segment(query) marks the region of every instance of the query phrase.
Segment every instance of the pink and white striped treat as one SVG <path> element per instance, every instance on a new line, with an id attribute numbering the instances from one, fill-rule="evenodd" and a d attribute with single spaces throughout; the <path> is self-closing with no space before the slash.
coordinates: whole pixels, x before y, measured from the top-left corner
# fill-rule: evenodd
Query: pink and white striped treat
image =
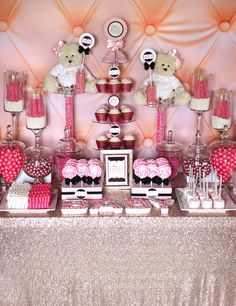
<path id="1" fill-rule="evenodd" d="M 62 175 L 64 178 L 73 179 L 77 174 L 77 166 L 74 164 L 67 164 L 67 162 L 65 166 L 62 170 Z"/>
<path id="2" fill-rule="evenodd" d="M 158 167 L 157 175 L 162 179 L 166 179 L 169 178 L 172 172 L 171 167 L 167 160 L 164 158 L 159 158 L 156 160 Z"/>

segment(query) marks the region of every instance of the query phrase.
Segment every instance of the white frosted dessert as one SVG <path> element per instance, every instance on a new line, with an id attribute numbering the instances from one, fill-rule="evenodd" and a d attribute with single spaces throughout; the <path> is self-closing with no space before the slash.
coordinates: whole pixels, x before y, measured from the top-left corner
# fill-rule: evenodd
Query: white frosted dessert
<path id="1" fill-rule="evenodd" d="M 96 111 L 96 113 L 100 113 L 104 114 L 108 112 L 107 111 L 105 108 L 101 107 L 99 107 Z"/>
<path id="2" fill-rule="evenodd" d="M 114 143 L 121 142 L 121 139 L 119 137 L 115 136 L 113 138 L 112 136 L 109 140 L 109 142 Z"/>
<path id="3" fill-rule="evenodd" d="M 130 109 L 132 108 L 127 107 L 123 107 L 122 109 L 121 107 L 121 112 L 123 113 L 127 113 L 134 112 Z"/>
<path id="4" fill-rule="evenodd" d="M 131 141 L 135 140 L 135 137 L 133 135 L 129 134 L 128 134 L 124 136 L 123 140 L 126 141 Z"/>
<path id="5" fill-rule="evenodd" d="M 109 112 L 109 115 L 115 115 L 113 114 L 117 115 L 115 114 L 120 114 L 120 110 L 116 108 L 111 108 Z"/>
<path id="6" fill-rule="evenodd" d="M 226 119 L 216 116 L 213 115 L 212 118 L 212 127 L 216 129 L 223 130 L 226 125 L 229 129 L 231 125 L 231 118 L 227 119 Z"/>
<path id="7" fill-rule="evenodd" d="M 19 112 L 23 111 L 24 105 L 24 104 L 23 100 L 20 100 L 16 102 L 12 102 L 12 101 L 5 100 L 4 103 L 4 107 L 5 111 L 10 112 Z"/>
<path id="8" fill-rule="evenodd" d="M 106 141 L 109 139 L 105 136 L 107 135 L 100 135 L 102 136 L 98 136 L 96 140 L 101 141 Z"/>
<path id="9" fill-rule="evenodd" d="M 210 99 L 208 98 L 202 98 L 198 99 L 196 98 L 192 98 L 190 104 L 190 106 L 191 110 L 198 111 L 208 111 L 209 109 L 209 103 Z"/>
<path id="10" fill-rule="evenodd" d="M 225 207 L 225 201 L 221 198 L 217 198 L 213 200 L 213 204 L 214 208 L 219 209 L 221 209 Z"/>
<path id="11" fill-rule="evenodd" d="M 192 197 L 188 202 L 189 208 L 195 209 L 200 207 L 200 203 L 201 203 L 199 199 L 200 198 Z"/>
<path id="12" fill-rule="evenodd" d="M 127 78 L 123 78 L 125 79 L 121 79 L 121 84 L 131 84 L 132 82 L 132 80 Z"/>
<path id="13" fill-rule="evenodd" d="M 212 199 L 210 198 L 205 198 L 201 200 L 201 204 L 202 208 L 208 209 L 212 208 Z"/>
<path id="14" fill-rule="evenodd" d="M 115 85 L 120 84 L 120 81 L 116 79 L 113 79 L 109 81 L 109 85 Z"/>
<path id="15" fill-rule="evenodd" d="M 44 116 L 38 117 L 34 117 L 26 116 L 26 122 L 27 128 L 32 129 L 41 129 L 45 128 L 46 124 L 46 117 Z"/>
<path id="16" fill-rule="evenodd" d="M 6 199 L 7 199 L 7 206 L 8 208 L 17 209 L 27 209 L 28 207 L 28 197 L 31 186 L 29 183 L 19 183 L 13 182 L 10 188 L 9 189 Z"/>
<path id="17" fill-rule="evenodd" d="M 95 82 L 98 84 L 102 84 L 100 85 L 107 84 L 107 80 L 105 79 L 99 79 Z"/>

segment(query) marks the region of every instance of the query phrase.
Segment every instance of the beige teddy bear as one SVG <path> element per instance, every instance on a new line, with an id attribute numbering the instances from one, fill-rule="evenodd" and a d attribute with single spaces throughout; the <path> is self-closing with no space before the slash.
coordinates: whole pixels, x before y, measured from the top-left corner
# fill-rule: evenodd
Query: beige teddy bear
<path id="1" fill-rule="evenodd" d="M 46 77 L 44 81 L 44 86 L 47 91 L 52 92 L 58 92 L 60 87 L 73 88 L 76 83 L 76 75 L 77 71 L 81 68 L 82 58 L 83 55 L 78 51 L 79 47 L 77 43 L 66 43 L 62 48 L 58 56 L 58 64 L 51 69 L 49 73 Z M 86 83 L 85 92 L 96 93 L 96 82 L 92 75 L 91 75 L 86 68 Z"/>
<path id="2" fill-rule="evenodd" d="M 157 100 L 159 99 L 160 104 L 170 104 L 179 106 L 180 105 L 186 105 L 191 99 L 191 95 L 187 92 L 182 84 L 179 80 L 174 74 L 176 70 L 180 67 L 180 61 L 175 58 L 171 52 L 168 54 L 162 53 L 158 53 L 155 64 L 155 69 L 152 75 L 153 84 L 156 86 L 156 96 Z M 147 86 L 151 78 L 146 78 L 134 96 L 135 103 L 140 104 L 146 104 L 146 92 Z"/>

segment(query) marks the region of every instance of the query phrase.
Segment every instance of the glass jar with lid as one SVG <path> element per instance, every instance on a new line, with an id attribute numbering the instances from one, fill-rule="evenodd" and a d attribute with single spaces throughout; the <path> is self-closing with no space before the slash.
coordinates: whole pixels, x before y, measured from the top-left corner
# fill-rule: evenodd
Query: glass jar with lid
<path id="1" fill-rule="evenodd" d="M 184 152 L 183 163 L 182 165 L 183 171 L 188 177 L 191 174 L 196 177 L 204 177 L 210 174 L 212 169 L 211 160 L 211 150 L 209 146 L 202 143 L 200 137 L 201 139 L 200 131 L 198 130 L 196 134 L 195 142 L 189 145 L 188 149 Z"/>
<path id="2" fill-rule="evenodd" d="M 81 150 L 79 146 L 74 138 L 70 137 L 70 129 L 66 126 L 64 130 L 64 137 L 59 140 L 58 144 L 54 150 L 55 156 L 56 167 L 61 178 L 63 178 L 62 174 L 62 170 L 69 159 L 79 159 Z"/>
<path id="3" fill-rule="evenodd" d="M 25 144 L 19 141 L 17 141 L 13 140 L 12 130 L 11 125 L 8 125 L 7 128 L 6 140 L 0 142 L 0 159 L 1 177 L 7 186 L 11 184 L 17 177 L 19 175 L 24 163 L 24 155 L 23 151 L 25 147 Z"/>
<path id="4" fill-rule="evenodd" d="M 233 169 L 235 169 L 236 167 L 236 142 L 228 139 L 228 127 L 225 125 L 223 130 L 221 134 L 221 140 L 214 141 L 211 145 L 212 151 L 212 163 L 213 167 L 217 174 L 218 178 L 222 177 L 222 182 L 225 183 L 230 181 L 232 177 Z"/>
<path id="5" fill-rule="evenodd" d="M 24 152 L 25 156 L 24 166 L 23 169 L 26 174 L 31 177 L 35 179 L 35 183 L 41 183 L 43 182 L 43 178 L 50 174 L 52 172 L 53 168 L 53 151 L 49 148 L 40 145 L 40 136 L 39 134 L 35 136 L 35 145 L 31 147 L 26 148 Z"/>
<path id="6" fill-rule="evenodd" d="M 157 154 L 157 158 L 162 157 L 166 158 L 171 166 L 172 170 L 172 174 L 169 178 L 170 180 L 174 179 L 177 175 L 182 161 L 183 153 L 183 145 L 173 140 L 173 131 L 169 129 L 167 140 L 162 142 L 158 143 L 156 147 Z"/>

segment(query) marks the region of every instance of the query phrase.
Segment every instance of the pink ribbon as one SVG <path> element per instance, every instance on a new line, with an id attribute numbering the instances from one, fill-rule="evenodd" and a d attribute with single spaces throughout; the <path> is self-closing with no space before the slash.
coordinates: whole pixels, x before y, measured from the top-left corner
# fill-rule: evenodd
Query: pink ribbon
<path id="1" fill-rule="evenodd" d="M 109 39 L 107 41 L 107 48 L 112 49 L 112 51 L 117 51 L 123 48 L 124 44 L 123 40 L 120 40 L 116 41 L 116 42 Z"/>
<path id="2" fill-rule="evenodd" d="M 59 56 L 61 51 L 65 44 L 65 42 L 61 40 L 59 40 L 57 46 L 52 48 L 52 50 L 56 56 Z"/>
<path id="3" fill-rule="evenodd" d="M 116 42 L 109 39 L 107 41 L 107 48 L 110 49 L 104 57 L 102 61 L 106 63 L 126 63 L 127 61 L 127 59 L 125 55 L 120 49 L 122 49 L 124 45 L 124 44 L 123 40 L 116 41 Z"/>
<path id="4" fill-rule="evenodd" d="M 180 66 L 182 61 L 181 60 L 180 56 L 177 50 L 178 49 L 172 49 L 168 54 L 174 58 L 177 68 L 178 67 Z"/>

